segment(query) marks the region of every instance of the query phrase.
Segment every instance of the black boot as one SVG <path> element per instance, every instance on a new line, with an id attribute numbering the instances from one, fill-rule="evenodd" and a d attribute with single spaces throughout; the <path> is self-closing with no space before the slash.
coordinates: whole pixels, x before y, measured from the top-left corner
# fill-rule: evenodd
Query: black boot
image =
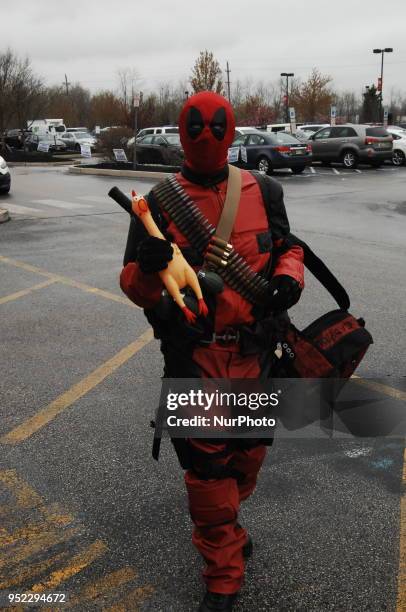
<path id="1" fill-rule="evenodd" d="M 233 604 L 236 597 L 238 593 L 227 595 L 211 592 L 207 590 L 203 600 L 197 612 L 232 612 Z"/>

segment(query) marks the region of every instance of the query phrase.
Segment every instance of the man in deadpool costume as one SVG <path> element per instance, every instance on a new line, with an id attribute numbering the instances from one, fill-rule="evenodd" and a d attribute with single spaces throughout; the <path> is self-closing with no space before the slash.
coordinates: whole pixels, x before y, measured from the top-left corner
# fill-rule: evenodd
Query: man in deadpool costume
<path id="1" fill-rule="evenodd" d="M 289 246 L 286 240 L 289 230 L 281 185 L 268 177 L 270 217 L 257 179 L 249 171 L 241 170 L 242 178 L 241 197 L 230 241 L 234 248 L 256 273 L 266 271 L 272 275 L 268 299 L 259 310 L 225 283 L 223 291 L 214 296 L 204 296 L 210 311 L 198 330 L 187 323 L 179 308 L 170 320 L 160 317 L 159 306 L 163 285 L 157 272 L 166 268 L 173 251 L 170 241 L 176 242 L 191 265 L 197 270 L 203 265 L 203 258 L 185 238 L 167 213 L 161 209 L 152 189 L 147 198 L 151 211 L 167 240 L 147 236 L 143 227 L 135 220 L 131 221 L 121 280 L 121 288 L 130 299 L 143 308 L 160 341 L 165 364 L 164 373 L 165 377 L 269 378 L 275 346 L 264 346 L 263 338 L 252 350 L 242 351 L 238 331 L 243 327 L 257 332 L 259 319 L 276 320 L 287 316 L 285 311 L 299 300 L 304 281 L 303 252 L 299 246 Z M 207 563 L 202 576 L 208 589 L 199 608 L 200 612 L 232 610 L 233 602 L 243 582 L 245 561 L 252 553 L 253 544 L 245 529 L 238 522 L 239 505 L 255 490 L 257 476 L 266 454 L 264 440 L 186 439 L 183 444 L 181 464 L 186 469 L 185 477 L 190 513 L 194 526 L 192 541 Z M 212 225 L 217 226 L 225 199 L 228 175 L 227 154 L 234 137 L 235 123 L 232 107 L 226 99 L 212 92 L 201 92 L 189 98 L 182 109 L 179 120 L 180 139 L 185 153 L 185 163 L 175 179 Z"/>

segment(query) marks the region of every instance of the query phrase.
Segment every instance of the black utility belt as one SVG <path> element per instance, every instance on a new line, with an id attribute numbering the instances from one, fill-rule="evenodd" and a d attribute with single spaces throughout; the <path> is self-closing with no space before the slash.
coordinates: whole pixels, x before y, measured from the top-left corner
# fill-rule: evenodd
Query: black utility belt
<path id="1" fill-rule="evenodd" d="M 221 332 L 217 333 L 213 332 L 211 336 L 203 338 L 197 343 L 200 345 L 207 346 L 215 343 L 224 346 L 239 344 L 241 339 L 241 334 L 239 328 L 227 327 Z"/>

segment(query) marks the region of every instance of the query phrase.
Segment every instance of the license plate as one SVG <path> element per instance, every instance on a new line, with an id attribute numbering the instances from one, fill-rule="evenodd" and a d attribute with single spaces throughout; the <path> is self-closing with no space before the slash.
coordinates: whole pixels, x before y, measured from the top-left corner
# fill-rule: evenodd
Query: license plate
<path id="1" fill-rule="evenodd" d="M 383 149 L 389 149 L 391 147 L 391 143 L 383 142 L 377 144 L 378 148 Z"/>
<path id="2" fill-rule="evenodd" d="M 304 154 L 305 150 L 306 149 L 291 149 L 291 153 L 295 155 L 300 155 Z"/>

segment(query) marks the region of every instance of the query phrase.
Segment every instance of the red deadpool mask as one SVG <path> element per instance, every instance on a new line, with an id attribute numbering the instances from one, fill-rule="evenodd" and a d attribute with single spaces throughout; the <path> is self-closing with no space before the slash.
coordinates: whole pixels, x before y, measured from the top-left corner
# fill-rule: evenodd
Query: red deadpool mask
<path id="1" fill-rule="evenodd" d="M 206 91 L 194 95 L 187 100 L 180 114 L 179 123 L 180 138 L 185 154 L 186 164 L 197 173 L 208 175 L 214 174 L 223 168 L 227 163 L 228 149 L 231 145 L 234 138 L 235 128 L 235 120 L 231 105 L 225 98 L 215 93 Z"/>

